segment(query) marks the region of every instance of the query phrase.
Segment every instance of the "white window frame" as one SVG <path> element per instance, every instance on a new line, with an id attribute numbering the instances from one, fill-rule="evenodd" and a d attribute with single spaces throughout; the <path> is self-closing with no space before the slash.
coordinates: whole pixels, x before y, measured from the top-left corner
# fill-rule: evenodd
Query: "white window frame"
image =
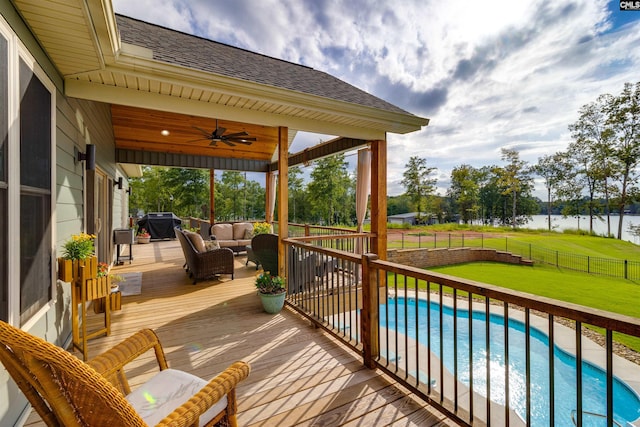
<path id="1" fill-rule="evenodd" d="M 54 245 L 57 225 L 55 211 L 56 179 L 56 87 L 25 46 L 4 19 L 0 15 L 0 33 L 8 42 L 8 121 L 9 125 L 7 155 L 7 182 L 8 186 L 7 195 L 7 219 L 8 225 L 7 236 L 10 249 L 7 255 L 8 291 L 8 323 L 28 329 L 46 314 L 55 302 L 55 256 Z M 51 198 L 50 202 L 51 210 L 51 239 L 50 246 L 52 250 L 50 286 L 52 298 L 32 316 L 27 321 L 20 325 L 20 236 L 20 200 L 21 192 L 19 179 L 20 175 L 20 98 L 19 69 L 20 59 L 24 62 L 50 93 L 51 97 Z"/>

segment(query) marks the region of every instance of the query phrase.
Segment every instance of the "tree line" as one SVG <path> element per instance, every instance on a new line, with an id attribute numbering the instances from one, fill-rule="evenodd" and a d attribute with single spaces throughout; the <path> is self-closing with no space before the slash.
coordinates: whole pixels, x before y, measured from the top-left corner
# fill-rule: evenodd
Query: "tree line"
<path id="1" fill-rule="evenodd" d="M 294 222 L 333 225 L 343 224 L 350 225 L 355 223 L 355 176 L 349 173 L 345 156 L 343 154 L 321 159 L 314 163 L 309 182 L 305 183 L 302 169 L 297 166 L 289 168 L 289 221 Z M 209 170 L 187 169 L 144 166 L 142 177 L 131 179 L 130 215 L 136 217 L 148 212 L 161 212 L 170 211 L 181 217 L 209 218 L 210 198 Z M 223 171 L 221 175 L 215 178 L 214 189 L 216 221 L 263 220 L 266 216 L 266 190 L 259 182 L 247 178 L 247 173 L 235 171 Z"/>
<path id="2" fill-rule="evenodd" d="M 606 215 L 609 235 L 613 235 L 610 228 L 610 216 L 613 211 L 619 216 L 617 238 L 621 239 L 623 218 L 630 206 L 637 202 L 640 195 L 638 186 L 640 158 L 640 82 L 633 84 L 627 82 L 619 95 L 604 94 L 581 108 L 577 122 L 569 125 L 572 141 L 566 149 L 541 157 L 533 166 L 521 160 L 516 150 L 502 149 L 502 160 L 506 162 L 505 166 L 489 166 L 478 168 L 465 164 L 455 167 L 451 173 L 451 184 L 444 201 L 433 197 L 429 192 L 436 185 L 431 175 L 435 169 L 426 167 L 426 160 L 412 157 L 406 166 L 403 182 L 410 207 L 421 213 L 422 200 L 429 206 L 429 212 L 466 223 L 479 220 L 484 223 L 516 226 L 527 221 L 529 216 L 540 212 L 539 206 L 532 194 L 534 175 L 542 179 L 547 193 L 546 210 L 549 216 L 555 206 L 561 206 L 561 213 L 566 216 L 589 215 L 589 231 L 593 233 L 593 218 Z"/>

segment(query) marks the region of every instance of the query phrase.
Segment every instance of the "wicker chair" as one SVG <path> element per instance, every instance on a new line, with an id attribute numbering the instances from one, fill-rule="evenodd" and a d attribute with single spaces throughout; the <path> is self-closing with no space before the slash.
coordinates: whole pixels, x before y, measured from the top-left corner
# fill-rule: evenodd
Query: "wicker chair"
<path id="1" fill-rule="evenodd" d="M 190 426 L 197 425 L 212 426 L 220 422 L 226 422 L 232 426 L 237 426 L 235 386 L 249 375 L 249 365 L 243 362 L 236 362 L 209 382 L 182 371 L 168 369 L 163 349 L 155 333 L 148 329 L 142 330 L 91 361 L 85 363 L 61 348 L 0 321 L 0 359 L 14 380 L 47 425 L 68 427 L 113 425 L 118 426 Z M 123 367 L 153 348 L 160 372 L 131 393 Z"/>
<path id="2" fill-rule="evenodd" d="M 203 280 L 208 279 L 220 274 L 230 274 L 232 279 L 234 278 L 234 254 L 232 250 L 228 248 L 221 248 L 203 252 L 198 252 L 191 241 L 184 233 L 181 229 L 175 227 L 174 231 L 182 247 L 185 258 L 185 266 L 194 284 L 199 280 Z"/>
<path id="3" fill-rule="evenodd" d="M 251 241 L 251 247 L 255 257 L 265 272 L 267 271 L 274 275 L 278 275 L 278 235 L 266 233 L 267 234 L 259 234 L 253 237 Z"/>

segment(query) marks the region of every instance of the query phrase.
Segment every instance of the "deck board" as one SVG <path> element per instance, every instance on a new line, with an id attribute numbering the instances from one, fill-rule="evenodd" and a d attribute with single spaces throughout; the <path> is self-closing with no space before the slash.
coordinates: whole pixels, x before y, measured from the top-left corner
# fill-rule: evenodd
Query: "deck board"
<path id="1" fill-rule="evenodd" d="M 235 280 L 226 275 L 219 280 L 211 280 L 192 285 L 182 267 L 184 260 L 178 241 L 166 240 L 133 247 L 134 261 L 113 269 L 113 273 L 142 272 L 142 294 L 123 297 L 122 310 L 112 313 L 112 335 L 89 340 L 89 357 L 93 357 L 145 326 L 154 329 L 162 341 L 170 366 L 209 379 L 238 359 L 251 363 L 252 370 L 248 379 L 240 384 L 237 391 L 239 410 L 238 419 L 240 426 L 430 426 L 455 424 L 376 370 L 369 370 L 362 365 L 360 356 L 288 308 L 276 315 L 264 313 L 252 282 L 257 272 L 253 265 L 244 266 L 245 256 L 237 256 L 235 262 Z M 155 372 L 152 353 L 131 364 L 128 373 L 133 388 Z M 30 427 L 44 425 L 34 411 L 27 422 Z M 97 324 L 100 316 L 91 313 L 89 325 Z"/>

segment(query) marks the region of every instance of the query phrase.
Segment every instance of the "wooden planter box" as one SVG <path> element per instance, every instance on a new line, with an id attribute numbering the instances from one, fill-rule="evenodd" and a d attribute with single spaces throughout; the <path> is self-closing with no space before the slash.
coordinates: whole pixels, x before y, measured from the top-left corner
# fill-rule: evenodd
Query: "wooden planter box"
<path id="1" fill-rule="evenodd" d="M 110 291 L 110 277 L 106 276 L 101 277 L 97 277 L 97 266 L 98 264 L 97 257 L 91 257 L 84 260 L 73 260 L 72 264 L 73 284 L 73 296 L 78 303 L 82 301 L 82 290 L 85 289 L 85 296 L 84 301 L 90 301 L 107 296 Z"/>
<path id="2" fill-rule="evenodd" d="M 115 292 L 111 292 L 108 298 L 109 298 L 110 310 L 113 311 L 117 311 L 121 310 L 121 294 L 120 290 Z M 105 303 L 108 297 L 106 297 L 95 300 L 93 303 L 94 311 L 96 313 L 103 313 L 105 310 Z"/>
<path id="3" fill-rule="evenodd" d="M 58 258 L 58 279 L 64 282 L 73 282 L 73 261 L 69 259 L 62 258 Z"/>

